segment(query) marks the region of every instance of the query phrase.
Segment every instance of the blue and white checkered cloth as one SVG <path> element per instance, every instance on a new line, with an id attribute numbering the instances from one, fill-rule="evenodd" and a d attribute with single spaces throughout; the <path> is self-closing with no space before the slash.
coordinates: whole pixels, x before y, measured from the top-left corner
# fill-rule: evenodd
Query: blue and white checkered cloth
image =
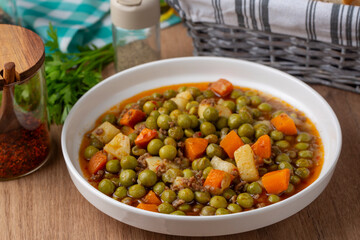
<path id="1" fill-rule="evenodd" d="M 112 42 L 112 37 L 110 13 L 110 0 L 52 0 L 48 1 L 40 0 L 16 0 L 17 12 L 23 26 L 33 30 L 38 34 L 46 41 L 47 39 L 47 32 L 50 21 L 57 30 L 59 41 L 60 49 L 65 52 L 73 52 L 77 50 L 77 46 L 83 46 L 89 44 L 93 44 L 99 47 Z M 180 18 L 174 15 L 160 24 L 162 28 L 180 22 Z"/>

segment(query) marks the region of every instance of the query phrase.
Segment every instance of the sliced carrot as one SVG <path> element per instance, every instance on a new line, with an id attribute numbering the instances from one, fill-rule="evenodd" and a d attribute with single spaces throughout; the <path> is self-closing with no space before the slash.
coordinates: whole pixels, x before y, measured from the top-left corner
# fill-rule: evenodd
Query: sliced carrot
<path id="1" fill-rule="evenodd" d="M 208 145 L 208 140 L 203 138 L 187 138 L 185 141 L 185 153 L 186 157 L 190 159 L 192 161 L 202 156 L 206 150 L 206 149 Z"/>
<path id="2" fill-rule="evenodd" d="M 144 128 L 140 133 L 135 140 L 135 144 L 140 147 L 143 148 L 145 148 L 149 142 L 153 139 L 157 137 L 158 134 L 156 130 L 148 129 L 149 128 Z"/>
<path id="3" fill-rule="evenodd" d="M 143 120 L 146 116 L 146 115 L 143 111 L 136 109 L 129 109 L 121 118 L 119 123 L 122 125 L 128 126 L 132 128 L 134 128 L 135 125 Z"/>
<path id="4" fill-rule="evenodd" d="M 217 94 L 222 97 L 224 97 L 228 95 L 233 91 L 233 87 L 232 83 L 227 80 L 223 79 L 219 79 L 219 80 L 215 82 L 210 85 L 210 89 Z"/>
<path id="5" fill-rule="evenodd" d="M 105 167 L 107 161 L 107 157 L 105 153 L 102 151 L 100 151 L 93 155 L 89 161 L 88 166 L 88 171 L 92 174 L 94 174 L 101 169 Z"/>
<path id="6" fill-rule="evenodd" d="M 144 202 L 148 204 L 152 204 L 159 205 L 162 203 L 158 196 L 151 190 L 150 190 L 143 199 Z"/>
<path id="7" fill-rule="evenodd" d="M 285 113 L 281 113 L 281 114 L 271 120 L 271 122 L 277 130 L 287 135 L 293 135 L 297 134 L 297 131 L 296 126 L 293 120 Z"/>
<path id="8" fill-rule="evenodd" d="M 240 147 L 244 144 L 238 134 L 233 130 L 229 133 L 221 140 L 220 145 L 224 150 L 230 158 L 234 159 L 234 152 Z"/>
<path id="9" fill-rule="evenodd" d="M 262 178 L 262 183 L 266 191 L 270 194 L 278 194 L 284 191 L 288 188 L 290 176 L 290 170 L 286 168 L 286 169 L 279 170 L 270 172 L 265 174 Z"/>
<path id="10" fill-rule="evenodd" d="M 203 185 L 205 187 L 209 189 L 210 193 L 215 194 L 220 194 L 222 193 L 224 189 L 228 188 L 230 184 L 234 177 L 230 174 L 224 171 L 215 169 L 212 169 L 209 173 Z"/>
<path id="11" fill-rule="evenodd" d="M 255 154 L 256 155 L 261 158 L 270 158 L 271 154 L 271 140 L 269 136 L 267 135 L 262 135 L 262 136 L 257 139 L 257 140 L 251 147 Z"/>
<path id="12" fill-rule="evenodd" d="M 158 206 L 154 204 L 151 204 L 142 203 L 138 204 L 137 208 L 139 208 L 145 210 L 154 212 L 158 212 Z"/>

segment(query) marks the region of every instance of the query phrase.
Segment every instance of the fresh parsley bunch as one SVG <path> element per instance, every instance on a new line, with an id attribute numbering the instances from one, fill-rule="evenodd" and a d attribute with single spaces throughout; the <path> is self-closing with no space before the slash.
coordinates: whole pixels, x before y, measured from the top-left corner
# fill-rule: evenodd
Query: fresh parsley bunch
<path id="1" fill-rule="evenodd" d="M 79 47 L 79 52 L 75 53 L 65 53 L 60 51 L 56 29 L 50 24 L 48 32 L 49 39 L 45 45 L 49 50 L 45 60 L 45 69 L 48 94 L 48 109 L 49 119 L 51 123 L 62 124 L 65 120 L 72 107 L 81 96 L 96 84 L 101 81 L 102 77 L 101 72 L 104 66 L 110 63 L 114 60 L 114 50 L 111 44 L 98 48 L 94 46 Z"/>

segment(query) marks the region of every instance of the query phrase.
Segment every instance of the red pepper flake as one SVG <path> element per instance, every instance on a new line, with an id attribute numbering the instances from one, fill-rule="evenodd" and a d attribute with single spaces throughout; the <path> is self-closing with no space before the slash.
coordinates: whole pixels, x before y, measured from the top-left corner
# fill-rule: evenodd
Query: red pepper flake
<path id="1" fill-rule="evenodd" d="M 50 137 L 47 123 L 42 123 L 34 130 L 29 130 L 22 128 L 9 132 L 0 134 L 0 178 L 7 179 L 23 175 L 31 171 L 41 165 L 46 159 L 50 151 Z"/>

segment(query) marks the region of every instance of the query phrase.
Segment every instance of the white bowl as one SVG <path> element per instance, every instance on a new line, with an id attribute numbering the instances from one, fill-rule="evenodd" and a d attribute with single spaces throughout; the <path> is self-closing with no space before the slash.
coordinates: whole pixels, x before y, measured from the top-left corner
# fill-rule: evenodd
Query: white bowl
<path id="1" fill-rule="evenodd" d="M 243 232 L 263 227 L 280 221 L 296 213 L 312 202 L 326 187 L 333 173 L 341 150 L 342 138 L 339 123 L 336 116 L 329 105 L 319 94 L 306 84 L 287 74 L 277 70 L 254 63 L 234 59 L 211 57 L 187 57 L 153 62 L 129 69 L 108 78 L 87 92 L 76 104 L 72 109 L 63 127 L 61 143 L 66 164 L 72 180 L 79 191 L 87 200 L 102 212 L 122 222 L 142 229 L 166 234 L 188 236 L 210 236 L 231 234 Z M 166 85 L 194 82 L 209 82 L 218 80 L 220 78 L 226 78 L 235 85 L 257 89 L 282 99 L 303 112 L 311 119 L 316 126 L 323 141 L 325 158 L 322 170 L 318 179 L 305 189 L 287 199 L 280 202 L 266 207 L 240 213 L 220 216 L 179 216 L 156 213 L 135 208 L 119 202 L 103 194 L 91 186 L 83 176 L 79 164 L 78 156 L 80 143 L 85 132 L 94 127 L 94 121 L 104 112 L 121 101 L 145 90 L 151 89 Z"/>

